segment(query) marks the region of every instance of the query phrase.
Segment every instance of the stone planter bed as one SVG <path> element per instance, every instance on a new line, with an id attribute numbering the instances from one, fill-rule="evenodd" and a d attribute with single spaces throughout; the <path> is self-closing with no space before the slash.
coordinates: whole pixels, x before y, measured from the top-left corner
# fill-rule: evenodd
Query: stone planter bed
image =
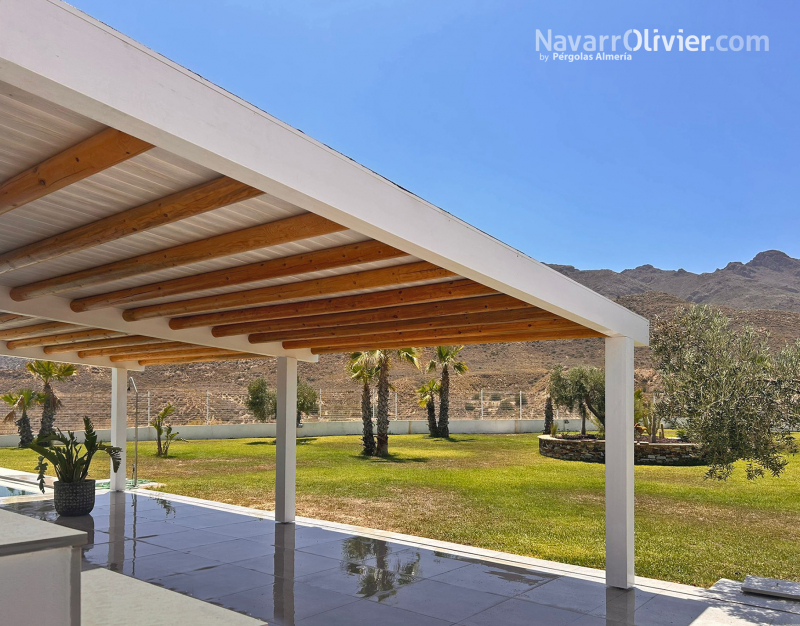
<path id="1" fill-rule="evenodd" d="M 704 465 L 704 463 L 697 444 L 681 442 L 677 439 L 664 443 L 653 443 L 638 441 L 634 443 L 634 464 L 639 465 L 684 466 Z M 605 463 L 605 441 L 593 439 L 567 439 L 555 438 L 549 435 L 540 435 L 539 440 L 539 452 L 544 456 L 569 461 L 578 461 L 598 463 Z"/>

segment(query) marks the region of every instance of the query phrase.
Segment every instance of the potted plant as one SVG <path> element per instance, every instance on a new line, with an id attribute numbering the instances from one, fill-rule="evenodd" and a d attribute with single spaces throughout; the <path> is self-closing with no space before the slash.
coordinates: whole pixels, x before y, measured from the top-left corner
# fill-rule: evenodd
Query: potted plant
<path id="1" fill-rule="evenodd" d="M 28 447 L 40 455 L 37 467 L 40 490 L 44 493 L 45 474 L 49 466 L 47 461 L 53 464 L 58 479 L 54 484 L 54 504 L 57 513 L 62 516 L 76 516 L 87 515 L 92 511 L 95 501 L 95 480 L 87 478 L 91 462 L 96 452 L 101 451 L 109 455 L 112 461 L 113 471 L 117 472 L 121 463 L 121 449 L 98 441 L 98 437 L 89 418 L 84 416 L 84 427 L 85 437 L 83 445 L 77 441 L 73 431 L 67 431 L 66 435 L 59 429 L 47 435 L 37 437 Z"/>

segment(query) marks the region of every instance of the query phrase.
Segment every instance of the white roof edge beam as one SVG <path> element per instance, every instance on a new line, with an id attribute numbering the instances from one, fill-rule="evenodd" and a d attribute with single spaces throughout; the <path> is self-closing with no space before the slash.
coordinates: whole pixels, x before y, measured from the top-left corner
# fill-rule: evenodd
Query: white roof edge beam
<path id="1" fill-rule="evenodd" d="M 25 90 L 274 195 L 404 251 L 609 336 L 628 336 L 641 346 L 649 343 L 649 321 L 489 236 L 165 58 L 58 0 L 6 0 L 0 4 L 0 79 Z"/>
<path id="2" fill-rule="evenodd" d="M 122 309 L 113 308 L 77 313 L 70 308 L 70 299 L 58 296 L 45 296 L 26 301 L 16 302 L 9 296 L 10 288 L 0 286 L 0 311 L 33 316 L 49 320 L 76 324 L 134 335 L 143 335 L 166 341 L 178 341 L 193 344 L 249 353 L 265 357 L 290 356 L 302 361 L 315 362 L 319 359 L 308 350 L 285 350 L 279 342 L 255 345 L 249 343 L 246 335 L 221 338 L 213 337 L 210 328 L 196 328 L 177 331 L 169 328 L 169 318 L 158 318 L 129 322 L 122 319 Z M 8 351 L 11 356 L 19 351 Z"/>

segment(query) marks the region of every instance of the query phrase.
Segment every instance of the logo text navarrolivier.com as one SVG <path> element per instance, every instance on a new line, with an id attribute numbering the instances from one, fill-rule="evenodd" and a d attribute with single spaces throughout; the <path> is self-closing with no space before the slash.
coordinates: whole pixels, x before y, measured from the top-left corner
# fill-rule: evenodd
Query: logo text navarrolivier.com
<path id="1" fill-rule="evenodd" d="M 626 53 L 642 50 L 648 52 L 707 52 L 712 51 L 729 52 L 752 51 L 759 52 L 769 52 L 769 38 L 765 35 L 720 35 L 716 37 L 709 35 L 684 35 L 683 29 L 679 29 L 677 34 L 669 35 L 658 34 L 658 29 L 644 29 L 643 33 L 637 29 L 629 29 L 622 35 L 566 35 L 553 35 L 549 28 L 546 36 L 537 28 L 536 33 L 536 50 L 540 52 L 540 46 L 548 52 L 563 53 L 569 52 L 578 53 L 587 53 L 620 52 L 622 56 L 631 56 Z"/>

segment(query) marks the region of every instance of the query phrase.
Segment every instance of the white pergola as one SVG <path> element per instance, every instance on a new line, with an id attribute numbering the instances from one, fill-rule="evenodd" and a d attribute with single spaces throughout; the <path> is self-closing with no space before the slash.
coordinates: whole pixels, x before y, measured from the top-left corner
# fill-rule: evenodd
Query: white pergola
<path id="1" fill-rule="evenodd" d="M 276 520 L 291 523 L 295 515 L 296 361 L 316 361 L 319 354 L 360 349 L 605 337 L 606 351 L 606 582 L 613 587 L 631 588 L 634 578 L 633 382 L 634 345 L 648 344 L 648 321 L 489 236 L 143 46 L 58 0 L 4 0 L 0 6 L 0 227 L 0 354 L 112 368 L 112 442 L 125 448 L 127 372 L 149 365 L 273 357 L 278 358 Z M 112 475 L 112 489 L 125 489 L 125 475 Z"/>

